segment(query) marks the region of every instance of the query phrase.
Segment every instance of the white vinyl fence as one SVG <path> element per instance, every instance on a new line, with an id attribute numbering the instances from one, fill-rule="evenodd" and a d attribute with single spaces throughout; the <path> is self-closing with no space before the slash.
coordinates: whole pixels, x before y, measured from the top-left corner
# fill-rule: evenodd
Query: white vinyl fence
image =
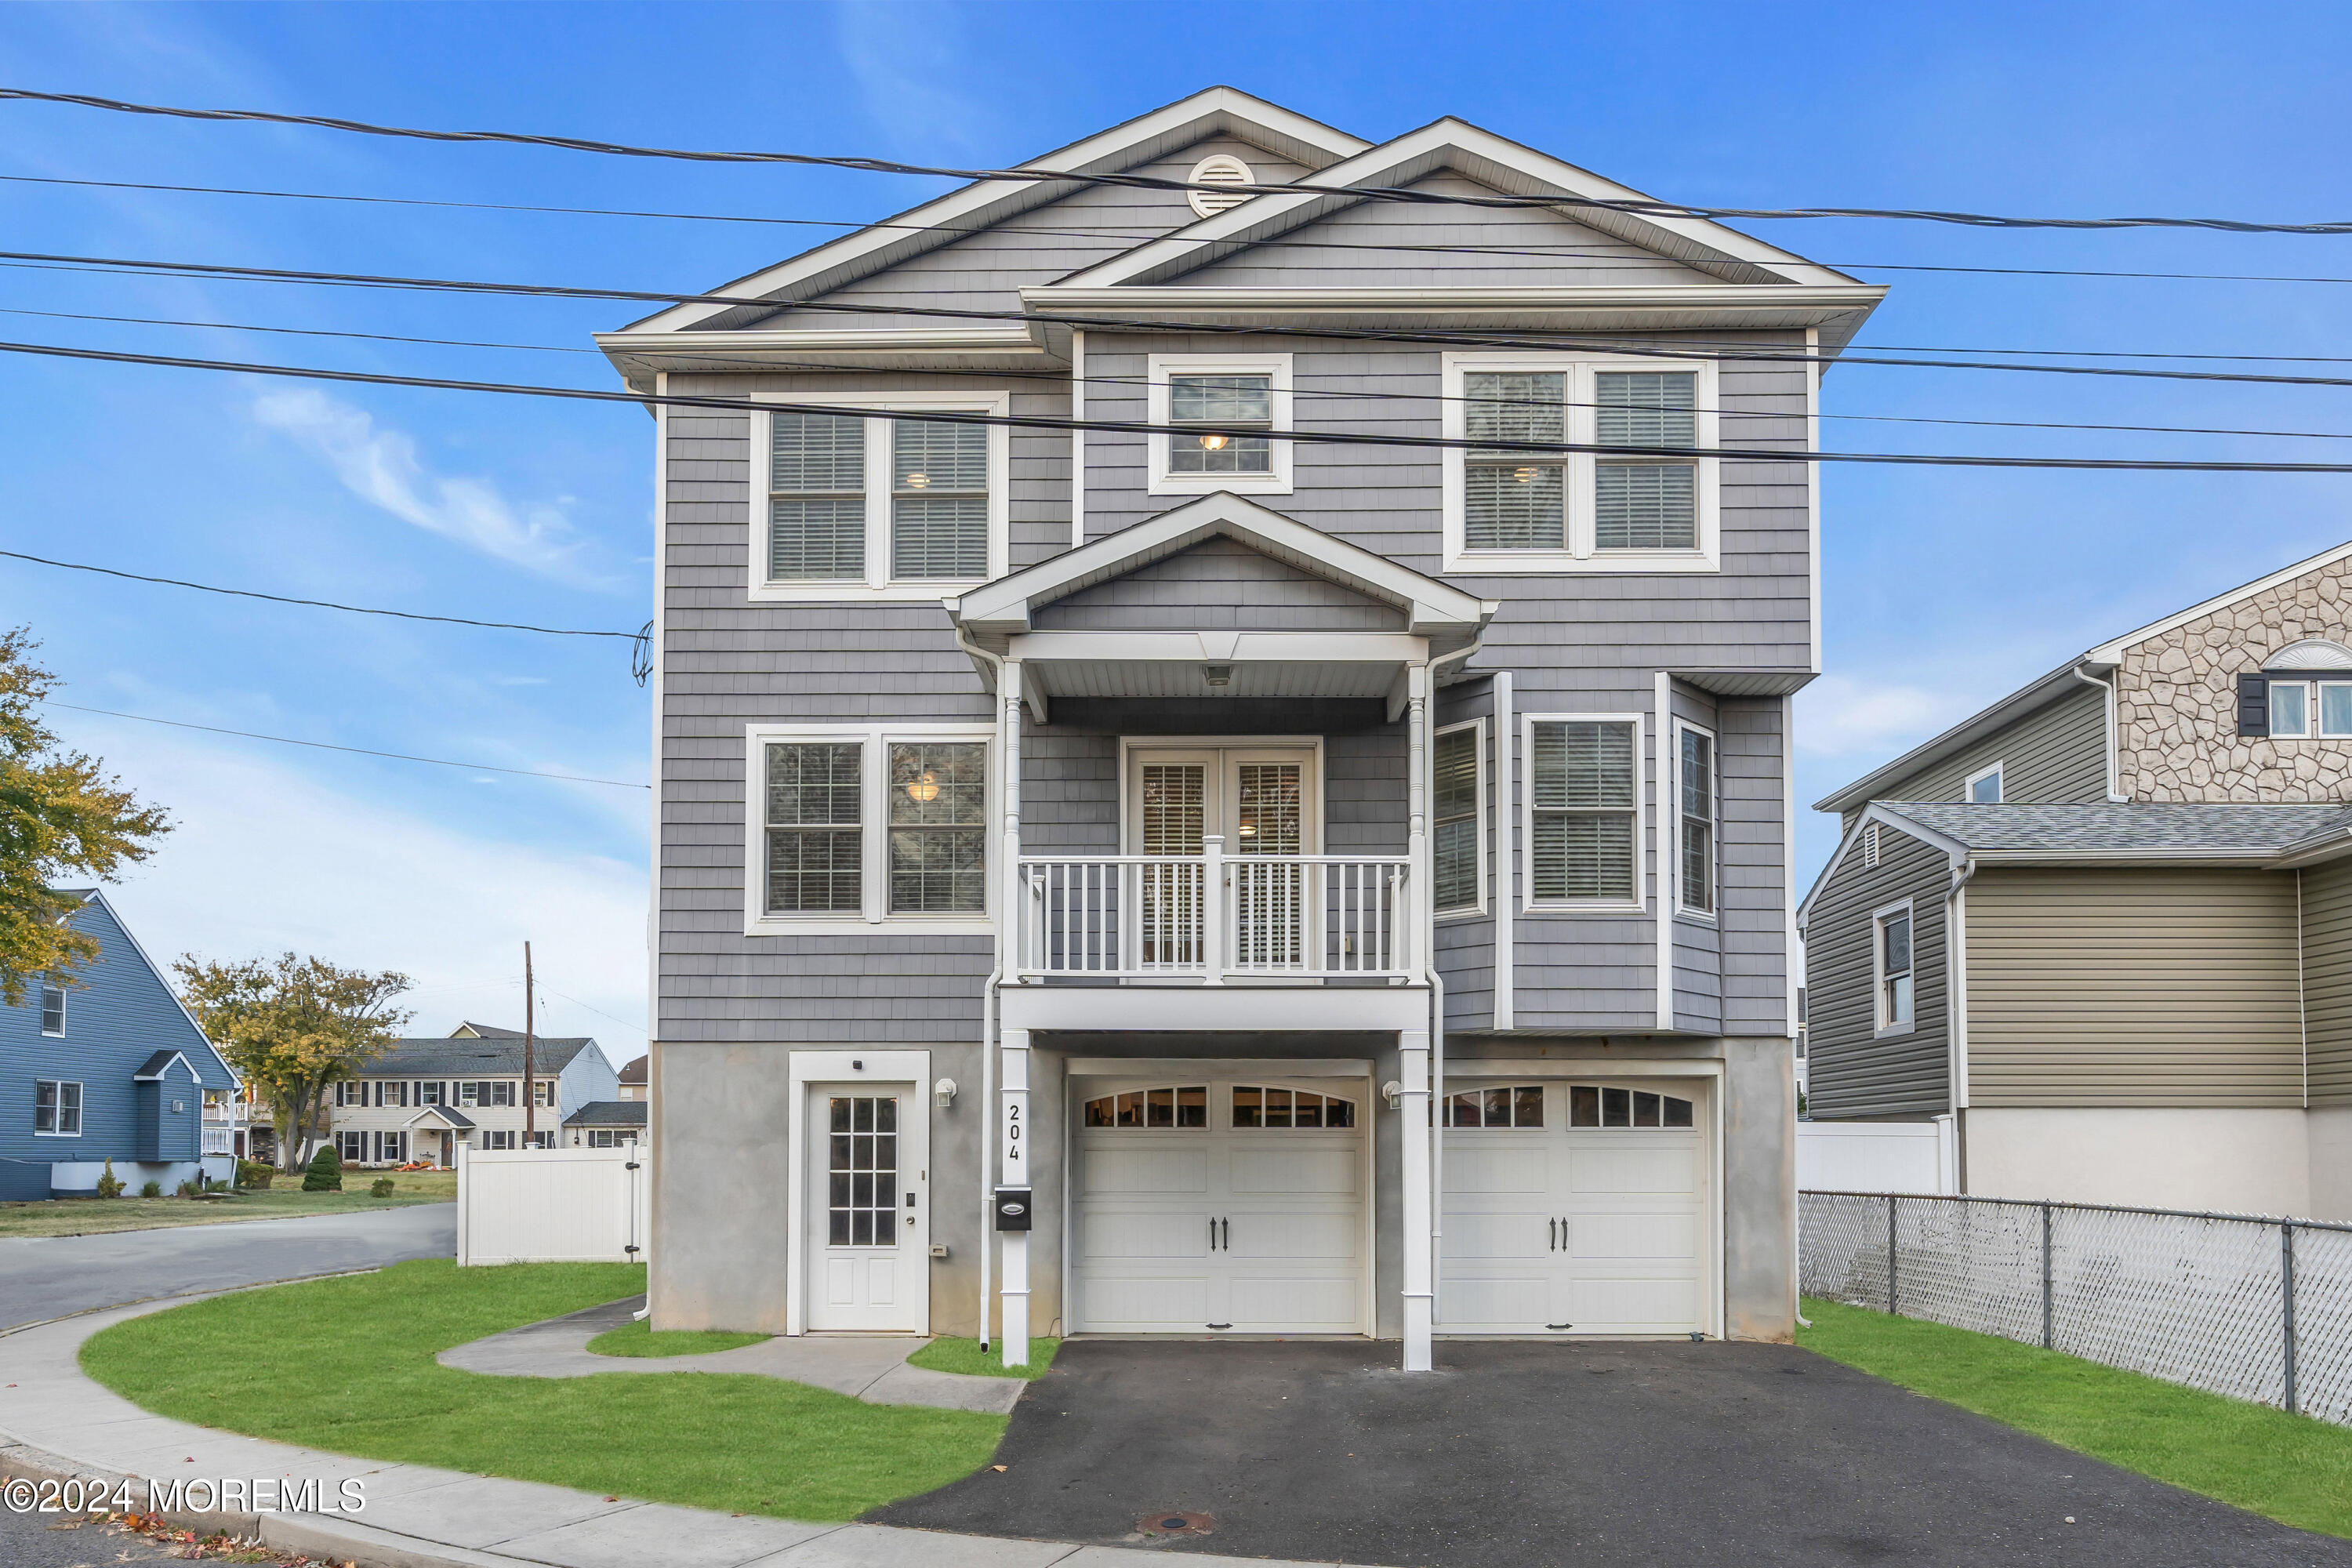
<path id="1" fill-rule="evenodd" d="M 1801 1194 L 1801 1288 L 1805 1294 L 2015 1340 L 2223 1394 L 2352 1426 L 2352 1225 L 2032 1201 L 1807 1190 Z"/>
<path id="2" fill-rule="evenodd" d="M 1798 1121 L 1797 1126 L 1797 1179 L 1801 1190 L 1950 1194 L 1958 1190 L 1955 1136 L 1949 1115 L 1924 1122 Z"/>
<path id="3" fill-rule="evenodd" d="M 583 1261 L 645 1262 L 648 1260 L 650 1171 L 642 1144 L 613 1149 L 565 1148 L 478 1152 L 461 1144 L 458 1154 L 457 1261 L 461 1267 L 523 1262 Z"/>

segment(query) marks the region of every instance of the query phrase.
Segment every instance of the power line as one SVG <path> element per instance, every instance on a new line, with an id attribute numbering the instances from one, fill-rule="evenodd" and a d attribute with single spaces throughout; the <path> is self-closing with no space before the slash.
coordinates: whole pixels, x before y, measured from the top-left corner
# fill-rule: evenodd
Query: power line
<path id="1" fill-rule="evenodd" d="M 1508 209 L 1571 207 L 1655 217 L 1714 219 L 1882 218 L 1935 222 L 1983 227 L 2090 229 L 2181 227 L 2236 232 L 2328 235 L 2352 233 L 2352 221 L 2288 224 L 2204 217 L 2153 216 L 2087 218 L 2019 217 L 1941 210 L 1849 207 L 1748 208 L 1568 195 L 1467 195 L 1392 186 L 1335 186 L 1303 181 L 1282 184 L 1201 183 L 1123 173 L 1104 174 L 1034 168 L 964 168 L 918 164 L 886 159 L 761 151 L 713 151 L 656 147 L 551 134 L 396 127 L 339 117 L 143 104 L 94 96 L 0 87 L 0 100 L 70 105 L 131 114 L 193 120 L 305 126 L 365 135 L 444 142 L 522 145 L 626 157 L 709 163 L 796 165 L 985 182 L 1066 183 L 1224 195 L 1321 195 L 1405 204 Z"/>
<path id="2" fill-rule="evenodd" d="M 0 181 L 67 186 L 551 215 L 646 218 L 727 224 L 824 227 L 846 230 L 884 229 L 969 236 L 988 232 L 992 226 L 902 223 L 893 220 L 832 220 L 758 215 L 715 214 L 483 202 L 41 176 L 0 174 Z M 2352 285 L 2352 276 L 2263 275 L 2120 269 L 2025 268 L 1862 261 L 1822 261 L 1815 264 L 1834 268 L 2007 276 Z M 1584 251 L 1531 242 L 1505 246 L 1260 238 L 1249 242 L 1249 248 L 1279 247 L 1513 257 L 1592 262 L 1580 270 L 1653 271 L 1655 261 L 1623 261 L 1616 253 Z M 1105 239 L 1132 245 L 1167 237 L 1168 230 L 1118 231 L 1023 226 L 1021 233 L 1044 237 Z"/>
<path id="3" fill-rule="evenodd" d="M 226 735 L 369 756 L 499 773 L 635 789 L 651 789 L 649 784 L 454 761 L 340 745 L 99 709 L 47 699 L 47 706 L 82 712 Z"/>
<path id="4" fill-rule="evenodd" d="M 2102 423 L 1986 419 L 1821 412 L 1814 416 L 1829 420 L 1991 428 L 2078 430 L 2109 433 L 2188 434 L 2308 439 L 2348 439 L 2352 433 Z M 449 346 L 489 347 L 595 355 L 599 351 L 543 344 L 487 343 L 394 334 L 349 332 L 238 323 L 2 309 L 1 313 L 131 324 L 148 324 Z M 1418 403 L 1475 403 L 1491 406 L 1664 408 L 1664 405 L 1599 404 L 1557 399 L 1525 399 L 1434 393 L 1398 393 L 1360 388 L 1322 392 L 1304 390 L 1304 384 L 1321 378 L 1307 375 L 1294 377 L 1297 396 L 1341 402 L 1371 400 Z M 925 374 L 996 380 L 1029 380 L 1083 385 L 1150 387 L 1150 377 L 1054 374 L 1046 373 L 944 367 Z M 733 363 L 770 371 L 839 373 L 840 365 L 745 359 L 736 361 L 712 354 L 710 363 Z M 1688 410 L 1730 418 L 1795 418 L 1802 416 L 1766 411 L 1715 408 Z"/>
<path id="5" fill-rule="evenodd" d="M 93 564 L 70 563 L 1 549 L 0 557 L 157 584 L 176 586 L 218 595 L 246 597 L 289 605 L 326 608 L 343 612 L 492 629 L 507 629 L 560 637 L 619 639 L 637 643 L 644 641 L 643 633 L 554 628 L 525 624 L 505 623 L 374 607 L 369 607 L 226 587 L 133 573 Z"/>
<path id="6" fill-rule="evenodd" d="M 1713 458 L 1769 462 L 1848 462 L 1883 465 L 2173 472 L 2352 473 L 2352 463 L 2284 463 L 2233 460 L 2048 458 L 1832 452 L 1799 449 L 1675 447 L 1635 444 L 1555 442 L 1252 428 L 1240 434 L 1299 444 L 1522 452 L 1536 456 L 1571 454 L 1631 457 Z M 873 411 L 855 405 L 556 387 L 211 360 L 0 342 L 0 353 L 371 384 L 626 404 L 706 408 L 733 413 L 780 412 L 865 417 Z M 1211 427 L 952 410 L 926 410 L 921 416 L 929 421 L 1060 431 L 1087 430 L 1123 434 L 1196 435 Z"/>
<path id="7" fill-rule="evenodd" d="M 0 251 L 0 266 L 25 264 L 123 275 L 199 276 L 220 280 L 299 282 L 331 286 L 563 299 L 593 299 L 667 303 L 712 303 L 763 309 L 1056 325 L 1094 330 L 1438 344 L 1457 347 L 1555 350 L 1566 346 L 1598 348 L 1648 357 L 1831 365 L 1850 364 L 2294 385 L 2352 385 L 2347 378 L 2109 366 L 2022 364 L 1960 360 L 1889 358 L 1843 351 L 1835 354 L 1803 353 L 1778 348 L 1738 349 L 1652 337 L 1635 341 L 1574 333 L 1540 337 L 1478 332 L 1441 332 L 1363 328 L 1299 327 L 1062 315 L 1041 312 L 776 299 L 720 294 L 628 290 L 258 268 L 235 265 Z"/>

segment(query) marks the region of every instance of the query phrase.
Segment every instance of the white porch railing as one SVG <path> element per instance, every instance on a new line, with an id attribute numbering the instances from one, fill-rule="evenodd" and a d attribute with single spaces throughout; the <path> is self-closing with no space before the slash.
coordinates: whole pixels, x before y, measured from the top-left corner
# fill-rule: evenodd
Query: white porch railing
<path id="1" fill-rule="evenodd" d="M 201 1153 L 208 1155 L 235 1153 L 234 1132 L 230 1128 L 207 1125 L 201 1128 Z"/>
<path id="2" fill-rule="evenodd" d="M 1403 857 L 1225 856 L 1213 837 L 1202 856 L 1022 857 L 1015 973 L 1018 979 L 1195 979 L 1217 984 L 1228 980 L 1408 979 L 1414 962 L 1409 861 Z"/>

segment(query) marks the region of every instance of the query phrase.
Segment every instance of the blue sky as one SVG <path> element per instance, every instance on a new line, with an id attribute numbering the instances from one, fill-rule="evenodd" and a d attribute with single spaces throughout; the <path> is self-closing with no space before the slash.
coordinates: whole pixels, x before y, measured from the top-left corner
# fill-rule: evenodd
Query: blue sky
<path id="1" fill-rule="evenodd" d="M 1146 5 L 12 5 L 0 41 L 0 83 L 144 100 L 556 132 L 683 146 L 793 149 L 978 164 L 1017 161 L 1221 80 L 1378 141 L 1452 112 L 1664 197 L 1727 205 L 1917 206 L 2036 214 L 2188 213 L 2294 220 L 2352 217 L 2350 12 L 2340 6 Z M 649 424 L 636 409 L 9 358 L 0 358 L 0 547 L 273 592 L 502 620 L 631 631 L 648 615 Z M 232 955 L 290 947 L 416 976 L 417 1029 L 519 1017 L 520 942 L 535 941 L 549 1027 L 643 1048 L 645 794 L 288 748 L 62 711 L 56 726 L 174 813 L 181 829 L 118 896 L 152 950 Z M 1823 480 L 1826 677 L 1800 700 L 1804 803 L 2087 645 L 2347 537 L 2345 479 L 1830 467 Z M 0 563 L 0 621 L 33 625 L 72 702 L 364 748 L 643 781 L 648 710 L 620 646 L 383 622 L 231 600 Z M 1874 270 L 1868 263 L 2352 275 L 2352 238 L 2018 232 L 1857 221 L 1752 224 L 1771 241 L 1895 287 L 1865 341 L 1942 348 L 2324 355 L 2351 339 L 2352 285 L 2139 281 Z M 709 287 L 838 230 L 538 216 L 0 184 L 0 226 L 21 250 L 656 289 Z M 942 183 L 816 170 L 715 167 L 130 118 L 70 108 L 0 104 L 0 174 L 856 220 L 910 206 Z M 0 268 L 0 307 L 586 348 L 588 333 L 643 313 L 626 307 Z M 2352 430 L 2352 390 L 1844 366 L 1827 380 L 1830 415 Z M 610 386 L 601 360 L 580 353 L 433 347 L 6 315 L 0 338 L 353 369 Z M 1963 428 L 1829 418 L 1823 444 L 1843 449 L 2304 458 L 2352 451 L 2346 441 Z M 1831 840 L 1809 812 L 1800 837 L 1808 878 Z"/>

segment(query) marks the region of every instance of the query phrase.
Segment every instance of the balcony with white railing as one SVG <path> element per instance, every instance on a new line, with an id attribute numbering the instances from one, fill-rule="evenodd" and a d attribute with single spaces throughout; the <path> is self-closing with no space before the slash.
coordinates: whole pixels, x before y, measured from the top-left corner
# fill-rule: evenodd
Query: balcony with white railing
<path id="1" fill-rule="evenodd" d="M 208 1124 L 201 1128 L 201 1152 L 206 1155 L 235 1153 L 234 1131 L 226 1127 Z"/>
<path id="2" fill-rule="evenodd" d="M 1355 982 L 1401 985 L 1414 975 L 1412 894 L 1407 858 L 1318 855 L 1226 855 L 1213 836 L 1199 856 L 1023 856 L 1019 862 L 1013 978 L 1019 983 L 1324 984 Z"/>

